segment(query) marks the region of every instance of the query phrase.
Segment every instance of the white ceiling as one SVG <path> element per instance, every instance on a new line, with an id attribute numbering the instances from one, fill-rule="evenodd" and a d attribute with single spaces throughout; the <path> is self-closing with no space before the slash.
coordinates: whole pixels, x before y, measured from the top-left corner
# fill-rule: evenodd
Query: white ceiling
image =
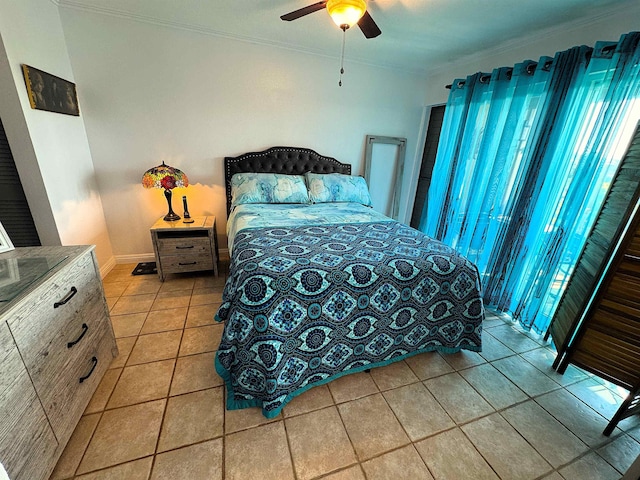
<path id="1" fill-rule="evenodd" d="M 432 70 L 479 51 L 496 49 L 556 30 L 587 22 L 635 3 L 638 0 L 368 0 L 368 10 L 382 31 L 382 36 L 366 40 L 357 27 L 346 32 L 346 60 L 416 71 Z M 319 0 L 51 0 L 62 8 L 75 8 L 202 32 L 206 34 L 219 35 L 339 58 L 343 33 L 333 23 L 324 9 L 292 22 L 280 21 L 281 15 L 314 3 Z"/>

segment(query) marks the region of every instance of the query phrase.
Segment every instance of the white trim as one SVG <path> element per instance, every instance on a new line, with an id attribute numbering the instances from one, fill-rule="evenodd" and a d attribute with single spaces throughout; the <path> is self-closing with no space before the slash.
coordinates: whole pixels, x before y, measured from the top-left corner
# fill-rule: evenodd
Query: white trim
<path id="1" fill-rule="evenodd" d="M 116 264 L 135 264 L 143 262 L 151 262 L 155 261 L 155 256 L 152 252 L 148 254 L 140 254 L 120 255 L 116 255 L 115 258 Z"/>
<path id="2" fill-rule="evenodd" d="M 496 47 L 465 55 L 454 60 L 429 69 L 428 73 L 430 76 L 451 70 L 459 66 L 467 64 L 472 57 L 474 61 L 481 61 L 501 54 L 537 43 L 539 40 L 552 36 L 557 33 L 566 33 L 573 30 L 582 29 L 591 25 L 601 23 L 602 21 L 628 11 L 631 2 L 620 5 L 598 15 L 567 22 L 544 29 L 526 37 L 522 37 L 502 43 Z M 548 52 L 549 55 L 553 55 L 553 52 Z"/>
<path id="3" fill-rule="evenodd" d="M 262 38 L 246 36 L 218 30 L 200 25 L 179 22 L 143 15 L 136 14 L 116 9 L 93 5 L 89 6 L 72 0 L 51 0 L 60 8 L 69 8 L 87 12 L 132 20 L 163 27 L 167 27 L 218 37 L 254 44 L 278 48 L 291 51 L 314 55 L 325 58 L 336 59 L 335 55 L 311 48 L 304 48 L 294 45 Z M 348 57 L 349 62 L 362 65 L 416 74 L 426 74 L 428 69 L 419 62 L 414 68 L 393 64 L 383 64 L 352 57 Z"/>
<path id="4" fill-rule="evenodd" d="M 586 27 L 627 11 L 631 2 L 626 2 L 598 15 L 566 22 L 538 31 L 531 35 L 504 42 L 493 48 L 482 50 L 480 56 L 477 51 L 451 61 L 448 57 L 439 65 L 431 68 L 424 62 L 419 62 L 414 68 L 400 65 L 376 63 L 356 58 L 349 58 L 350 62 L 363 65 L 396 70 L 417 74 L 437 75 L 439 73 L 468 63 L 469 58 L 482 59 L 490 57 L 522 47 L 534 44 L 541 39 L 552 35 Z M 69 8 L 88 12 L 138 21 L 164 27 L 168 27 L 255 44 L 269 46 L 333 59 L 337 56 L 327 54 L 315 49 L 305 48 L 267 39 L 247 36 L 217 30 L 194 24 L 177 22 L 150 16 L 136 14 L 113 8 L 93 5 L 89 6 L 73 0 L 49 0 L 59 8 Z"/>
<path id="5" fill-rule="evenodd" d="M 113 256 L 109 258 L 109 259 L 105 264 L 100 267 L 100 275 L 103 280 L 111 270 L 117 265 L 116 260 L 114 256 Z"/>
<path id="6" fill-rule="evenodd" d="M 426 140 L 426 135 L 429 123 L 431 110 L 432 106 L 424 106 L 415 150 L 414 155 L 413 169 L 411 173 L 410 180 L 406 197 L 405 210 L 405 219 L 404 223 L 408 225 L 410 224 L 417 191 L 420 170 L 421 168 Z"/>

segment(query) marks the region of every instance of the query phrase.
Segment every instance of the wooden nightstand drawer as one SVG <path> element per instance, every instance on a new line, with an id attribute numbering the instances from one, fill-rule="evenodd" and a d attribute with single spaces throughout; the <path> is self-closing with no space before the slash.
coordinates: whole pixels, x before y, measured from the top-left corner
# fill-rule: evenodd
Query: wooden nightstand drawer
<path id="1" fill-rule="evenodd" d="M 210 254 L 205 253 L 200 255 L 179 255 L 163 257 L 162 262 L 163 269 L 165 273 L 183 273 L 195 271 L 209 270 L 213 269 L 213 260 Z"/>
<path id="2" fill-rule="evenodd" d="M 182 273 L 209 270 L 213 270 L 215 275 L 218 276 L 218 253 L 215 217 L 194 217 L 192 223 L 170 222 L 160 219 L 152 226 L 150 230 L 156 261 L 158 274 L 162 281 L 167 273 Z"/>
<path id="3" fill-rule="evenodd" d="M 169 238 L 158 238 L 158 248 L 160 255 L 166 255 L 170 256 L 175 255 L 197 255 L 208 254 L 210 257 L 211 247 L 210 239 L 206 236 L 204 237 Z"/>

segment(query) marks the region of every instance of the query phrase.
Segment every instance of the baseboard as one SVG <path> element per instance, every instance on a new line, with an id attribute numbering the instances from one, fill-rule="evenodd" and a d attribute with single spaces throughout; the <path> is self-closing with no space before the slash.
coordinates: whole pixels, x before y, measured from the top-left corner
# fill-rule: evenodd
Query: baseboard
<path id="1" fill-rule="evenodd" d="M 108 273 L 110 273 L 112 269 L 116 266 L 117 262 L 116 263 L 116 258 L 112 256 L 105 264 L 100 267 L 100 271 L 101 279 L 104 279 Z"/>
<path id="2" fill-rule="evenodd" d="M 143 262 L 150 262 L 155 261 L 155 255 L 152 253 L 148 254 L 144 254 L 122 255 L 115 256 L 116 264 L 137 264 Z"/>

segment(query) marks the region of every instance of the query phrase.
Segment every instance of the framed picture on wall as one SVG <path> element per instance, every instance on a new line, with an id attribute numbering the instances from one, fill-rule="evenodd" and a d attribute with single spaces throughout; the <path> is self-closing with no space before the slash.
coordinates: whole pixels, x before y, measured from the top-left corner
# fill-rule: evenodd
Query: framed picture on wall
<path id="1" fill-rule="evenodd" d="M 54 112 L 75 116 L 79 116 L 79 109 L 75 84 L 56 76 L 50 74 L 24 64 L 23 63 L 22 68 L 31 107 L 36 109 Z"/>
<path id="2" fill-rule="evenodd" d="M 3 252 L 9 251 L 14 249 L 14 246 L 1 223 L 0 224 L 0 253 Z"/>

